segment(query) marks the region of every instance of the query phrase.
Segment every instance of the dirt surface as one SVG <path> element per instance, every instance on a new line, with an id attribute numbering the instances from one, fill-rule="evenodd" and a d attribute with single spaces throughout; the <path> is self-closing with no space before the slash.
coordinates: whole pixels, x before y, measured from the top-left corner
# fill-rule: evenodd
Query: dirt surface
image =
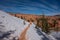
<path id="1" fill-rule="evenodd" d="M 26 35 L 27 31 L 30 27 L 30 26 L 32 23 L 31 21 L 30 24 L 22 31 L 20 36 L 19 39 L 20 40 L 28 40 Z"/>

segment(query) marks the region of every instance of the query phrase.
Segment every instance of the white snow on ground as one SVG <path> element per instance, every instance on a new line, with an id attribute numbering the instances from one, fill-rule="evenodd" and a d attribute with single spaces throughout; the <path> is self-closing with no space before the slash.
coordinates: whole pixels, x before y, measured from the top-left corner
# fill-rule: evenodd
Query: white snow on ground
<path id="1" fill-rule="evenodd" d="M 29 39 L 30 40 L 42 40 L 42 34 L 40 37 L 36 32 L 35 25 L 33 23 L 27 33 L 27 35 Z"/>
<path id="2" fill-rule="evenodd" d="M 24 20 L 12 16 L 2 11 L 0 11 L 0 22 L 1 24 L 0 24 L 0 31 L 4 33 L 0 33 L 0 35 L 3 35 L 5 32 L 8 32 L 8 31 L 15 31 L 14 34 L 13 34 L 14 38 L 15 36 L 20 36 L 20 32 L 29 24 L 27 21 L 25 25 L 23 25 L 23 22 Z M 2 28 L 2 26 L 1 25 L 3 25 L 4 27 Z M 1 22 L 2 22 L 2 23 Z"/>
<path id="3" fill-rule="evenodd" d="M 51 32 L 50 36 L 51 35 L 59 40 L 60 40 L 60 32 L 56 32 L 55 31 Z"/>
<path id="4" fill-rule="evenodd" d="M 24 28 L 28 26 L 29 23 L 28 22 L 25 22 L 26 24 L 25 25 L 23 23 L 24 20 L 21 19 L 20 18 L 14 17 L 10 15 L 7 13 L 2 11 L 0 11 L 0 40 L 12 40 L 13 38 L 16 37 L 16 40 L 20 35 L 23 29 L 24 30 Z M 39 28 L 40 32 L 39 33 L 37 33 L 37 29 L 35 29 L 35 25 L 33 24 L 31 25 L 31 27 L 28 29 L 28 31 L 27 31 L 28 40 L 44 40 L 42 38 L 44 38 L 44 35 L 45 37 L 50 40 L 49 37 L 48 38 L 46 37 L 46 34 L 43 33 Z M 41 33 L 39 36 L 38 34 Z M 5 35 L 3 36 L 3 35 Z M 48 35 L 47 36 L 48 36 Z M 15 40 L 15 39 L 14 39 Z M 46 39 L 45 39 L 46 40 Z M 54 40 L 54 39 L 53 40 Z"/>

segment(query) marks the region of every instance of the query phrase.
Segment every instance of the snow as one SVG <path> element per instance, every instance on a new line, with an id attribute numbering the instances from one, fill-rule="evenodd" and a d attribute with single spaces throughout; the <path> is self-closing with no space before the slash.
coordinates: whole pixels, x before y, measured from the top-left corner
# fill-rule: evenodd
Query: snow
<path id="1" fill-rule="evenodd" d="M 26 25 L 23 25 L 23 22 L 24 20 L 22 20 L 23 19 L 17 18 L 17 17 L 14 17 L 6 13 L 6 12 L 0 11 L 0 23 L 1 23 L 0 25 L 0 30 L 2 33 L 0 33 L 0 36 L 2 36 L 5 33 L 9 31 L 16 31 L 13 33 L 13 36 L 17 36 L 18 37 L 20 36 L 20 33 L 30 23 L 26 22 Z M 2 28 L 2 26 L 1 25 L 3 25 L 4 27 Z M 2 23 L 1 22 L 2 22 Z M 5 39 L 6 39 L 6 38 Z"/>
<path id="2" fill-rule="evenodd" d="M 43 40 L 41 38 L 43 37 L 41 36 L 40 36 L 36 33 L 35 26 L 33 23 L 27 33 L 27 34 L 29 37 L 27 38 L 31 38 L 28 40 Z M 29 36 L 29 34 L 30 34 L 30 35 Z"/>
<path id="3" fill-rule="evenodd" d="M 60 40 L 60 32 L 59 32 L 54 31 L 49 34 L 51 35 L 57 39 Z"/>
<path id="4" fill-rule="evenodd" d="M 24 29 L 25 28 L 28 26 L 29 22 L 25 21 L 25 22 L 26 24 L 24 26 L 23 22 L 24 20 L 21 19 L 10 15 L 8 13 L 1 11 L 0 12 L 0 40 L 13 40 L 13 39 L 15 36 L 15 39 L 14 40 L 17 39 L 18 39 L 18 36 L 19 38 L 21 33 Z M 28 40 L 51 40 L 51 37 L 52 37 L 51 35 L 49 39 L 49 36 L 42 32 L 41 29 L 36 29 L 34 24 L 32 22 L 32 24 L 28 30 L 27 32 Z M 54 39 L 52 39 L 52 40 L 56 40 Z"/>

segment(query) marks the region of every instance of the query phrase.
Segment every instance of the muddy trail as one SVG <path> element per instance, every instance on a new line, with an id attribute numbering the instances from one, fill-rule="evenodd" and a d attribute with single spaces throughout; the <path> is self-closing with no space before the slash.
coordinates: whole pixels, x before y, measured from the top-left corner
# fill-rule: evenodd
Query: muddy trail
<path id="1" fill-rule="evenodd" d="M 30 27 L 30 26 L 32 23 L 31 21 L 30 24 L 22 31 L 20 36 L 19 39 L 20 40 L 28 40 L 26 35 L 27 31 Z"/>

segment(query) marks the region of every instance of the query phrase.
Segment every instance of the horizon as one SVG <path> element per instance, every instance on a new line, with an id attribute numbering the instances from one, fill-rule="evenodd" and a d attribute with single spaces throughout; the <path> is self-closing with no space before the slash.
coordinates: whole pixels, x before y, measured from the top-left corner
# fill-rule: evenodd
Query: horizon
<path id="1" fill-rule="evenodd" d="M 2 10 L 6 12 L 17 13 L 30 14 L 41 15 L 43 13 L 46 15 L 51 15 L 49 16 L 53 15 L 60 14 L 60 0 L 0 0 L 0 10 Z"/>
<path id="2" fill-rule="evenodd" d="M 23 13 L 16 13 L 8 12 L 6 13 L 13 14 L 18 14 L 29 15 L 35 15 L 40 16 L 44 14 L 42 12 L 42 14 L 35 14 Z M 43 15 L 48 16 L 53 16 L 60 15 L 60 14 L 48 15 L 45 14 Z"/>

